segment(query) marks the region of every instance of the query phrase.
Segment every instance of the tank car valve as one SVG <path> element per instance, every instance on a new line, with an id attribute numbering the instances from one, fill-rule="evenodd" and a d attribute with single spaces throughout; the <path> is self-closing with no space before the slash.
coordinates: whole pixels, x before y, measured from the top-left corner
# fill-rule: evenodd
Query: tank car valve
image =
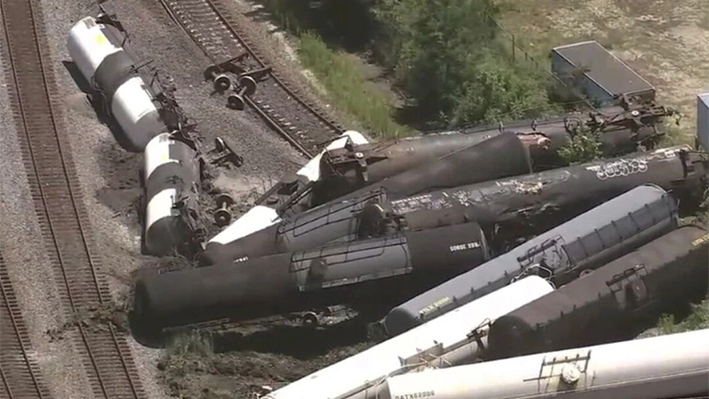
<path id="1" fill-rule="evenodd" d="M 227 194 L 221 194 L 216 197 L 217 210 L 214 213 L 214 220 L 217 226 L 222 227 L 226 226 L 230 223 L 232 216 L 229 208 L 235 203 L 232 197 Z"/>
<path id="2" fill-rule="evenodd" d="M 244 96 L 250 96 L 254 94 L 256 90 L 256 83 L 255 79 L 250 76 L 244 76 L 239 79 L 240 89 L 236 91 L 228 96 L 227 103 L 228 107 L 238 110 L 243 110 L 245 105 Z"/>

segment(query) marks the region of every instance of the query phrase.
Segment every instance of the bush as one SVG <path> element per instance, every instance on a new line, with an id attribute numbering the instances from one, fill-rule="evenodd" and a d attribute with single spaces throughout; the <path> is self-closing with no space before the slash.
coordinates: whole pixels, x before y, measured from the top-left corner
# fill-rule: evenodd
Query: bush
<path id="1" fill-rule="evenodd" d="M 676 324 L 674 317 L 671 315 L 664 315 L 660 320 L 658 324 L 658 328 L 661 335 L 670 334 L 709 328 L 709 298 L 702 302 L 692 306 L 692 313 L 687 318 Z"/>
<path id="2" fill-rule="evenodd" d="M 374 113 L 364 124 L 372 126 L 375 131 L 391 131 L 390 121 L 384 122 L 380 104 L 375 102 L 365 107 L 361 104 L 374 96 L 360 94 L 368 88 L 354 86 L 364 82 L 354 65 L 347 66 L 340 54 L 328 52 L 325 44 L 341 46 L 359 52 L 365 51 L 390 72 L 391 81 L 407 96 L 408 108 L 401 114 L 413 116 L 406 123 L 436 120 L 450 127 L 536 117 L 558 112 L 547 95 L 547 78 L 536 70 L 510 61 L 509 40 L 500 36 L 500 29 L 495 20 L 499 11 L 493 0 L 308 0 L 296 2 L 284 0 L 260 0 L 289 27 L 299 35 L 302 29 L 316 31 L 323 39 L 323 43 L 314 35 L 301 35 L 301 59 L 324 84 L 335 101 L 361 120 L 364 113 Z"/>
<path id="3" fill-rule="evenodd" d="M 394 79 L 414 101 L 420 116 L 442 118 L 451 125 L 459 125 L 483 122 L 489 122 L 535 116 L 552 111 L 543 81 L 535 71 L 510 63 L 498 37 L 500 31 L 493 18 L 499 13 L 492 0 L 381 0 L 374 8 L 374 13 L 386 32 L 387 42 L 382 45 L 387 53 L 385 59 L 393 73 Z"/>
<path id="4" fill-rule="evenodd" d="M 577 132 L 573 137 L 570 143 L 559 149 L 558 153 L 562 160 L 567 164 L 571 165 L 589 162 L 601 158 L 602 154 L 601 142 L 600 141 L 596 134 L 588 132 Z"/>

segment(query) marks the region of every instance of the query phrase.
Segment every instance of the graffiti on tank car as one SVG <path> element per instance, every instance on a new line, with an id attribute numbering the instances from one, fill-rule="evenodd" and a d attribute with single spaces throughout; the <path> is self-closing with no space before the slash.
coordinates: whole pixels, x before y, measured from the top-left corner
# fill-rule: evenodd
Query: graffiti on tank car
<path id="1" fill-rule="evenodd" d="M 648 169 L 647 160 L 640 158 L 628 160 L 623 159 L 601 165 L 597 165 L 588 167 L 586 169 L 595 172 L 598 179 L 603 180 L 619 177 L 625 177 L 634 174 L 646 172 Z"/>
<path id="2" fill-rule="evenodd" d="M 421 195 L 400 200 L 392 201 L 391 204 L 392 211 L 397 214 L 404 214 L 420 210 L 439 210 L 449 208 L 452 206 L 449 200 L 449 196 L 446 192 L 442 192 L 440 197 L 429 194 Z"/>

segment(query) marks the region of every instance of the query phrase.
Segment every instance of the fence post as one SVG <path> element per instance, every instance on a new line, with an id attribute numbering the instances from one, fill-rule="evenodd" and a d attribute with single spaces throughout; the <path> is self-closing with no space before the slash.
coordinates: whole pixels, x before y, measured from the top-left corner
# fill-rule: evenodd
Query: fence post
<path id="1" fill-rule="evenodd" d="M 512 54 L 513 62 L 515 62 L 515 48 L 516 50 L 515 36 L 516 35 L 512 34 Z"/>

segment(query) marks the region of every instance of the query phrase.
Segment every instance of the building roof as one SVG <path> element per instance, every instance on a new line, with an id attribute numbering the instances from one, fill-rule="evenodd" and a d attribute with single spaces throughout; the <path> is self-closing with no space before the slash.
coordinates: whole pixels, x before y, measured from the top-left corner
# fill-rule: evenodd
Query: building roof
<path id="1" fill-rule="evenodd" d="M 556 47 L 552 51 L 556 53 L 574 66 L 582 69 L 587 76 L 610 94 L 637 93 L 655 88 L 650 83 L 634 71 L 626 64 L 607 50 L 596 41 L 588 41 Z"/>

